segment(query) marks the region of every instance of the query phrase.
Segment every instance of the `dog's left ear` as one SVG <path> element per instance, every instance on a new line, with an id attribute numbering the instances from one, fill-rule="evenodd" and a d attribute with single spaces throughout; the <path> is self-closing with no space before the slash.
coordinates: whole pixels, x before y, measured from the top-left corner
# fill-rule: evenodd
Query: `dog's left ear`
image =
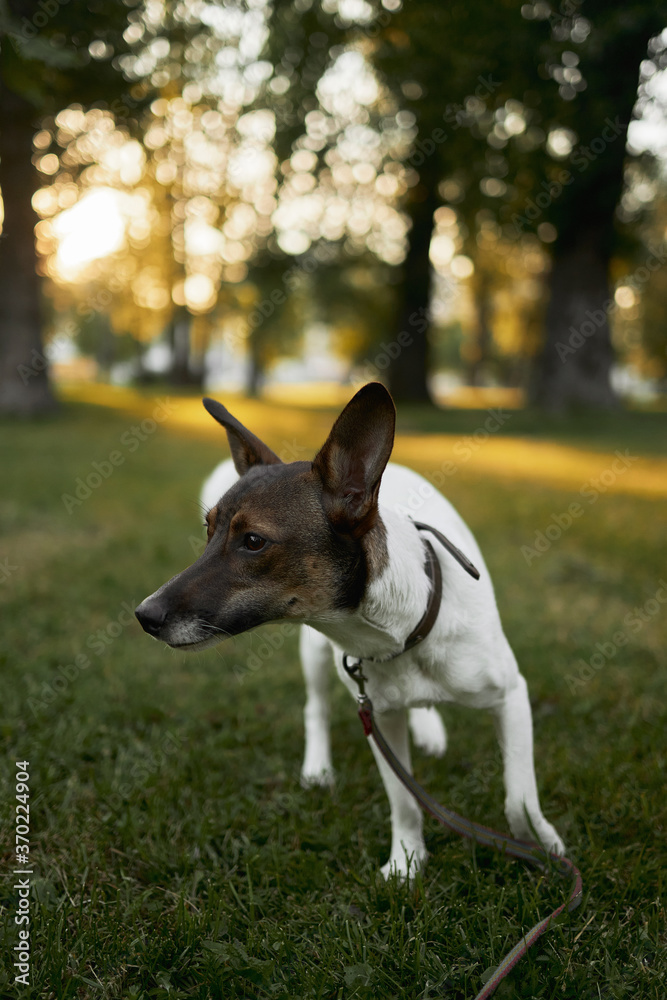
<path id="1" fill-rule="evenodd" d="M 387 389 L 381 383 L 369 383 L 360 390 L 347 405 L 336 421 L 325 444 L 314 459 L 313 468 L 319 474 L 323 487 L 323 500 L 326 513 L 336 530 L 360 537 L 373 527 L 377 513 L 377 501 L 381 478 L 392 451 L 395 428 L 395 406 Z"/>
<path id="2" fill-rule="evenodd" d="M 203 398 L 203 404 L 206 409 L 226 430 L 230 448 L 235 467 L 240 476 L 244 475 L 253 465 L 282 464 L 281 459 L 267 446 L 243 425 L 220 403 L 210 398 Z"/>

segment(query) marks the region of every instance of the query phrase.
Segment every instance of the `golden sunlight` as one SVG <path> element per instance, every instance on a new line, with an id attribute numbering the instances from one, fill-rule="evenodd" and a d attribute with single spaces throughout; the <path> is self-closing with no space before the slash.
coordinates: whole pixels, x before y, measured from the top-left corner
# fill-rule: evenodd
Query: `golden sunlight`
<path id="1" fill-rule="evenodd" d="M 80 269 L 92 261 L 106 256 L 121 248 L 125 239 L 126 222 L 123 202 L 127 197 L 123 193 L 108 187 L 94 189 L 87 193 L 71 208 L 61 213 L 53 222 L 53 231 L 58 240 L 56 259 L 57 268 L 63 277 L 72 280 Z"/>

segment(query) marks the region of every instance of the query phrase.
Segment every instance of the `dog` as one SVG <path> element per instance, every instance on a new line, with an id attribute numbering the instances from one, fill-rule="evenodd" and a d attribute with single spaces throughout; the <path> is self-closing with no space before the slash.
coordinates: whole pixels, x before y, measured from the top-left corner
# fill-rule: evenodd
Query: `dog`
<path id="1" fill-rule="evenodd" d="M 539 842 L 546 851 L 564 854 L 563 842 L 540 808 L 534 767 L 532 719 L 527 687 L 502 627 L 490 577 L 472 533 L 450 503 L 417 473 L 389 462 L 395 434 L 395 408 L 389 392 L 378 382 L 361 388 L 343 410 L 314 460 L 285 463 L 215 400 L 203 400 L 208 412 L 225 428 L 238 480 L 229 483 L 206 515 L 208 545 L 196 561 L 140 603 L 135 614 L 146 632 L 176 649 L 200 650 L 268 622 L 289 621 L 303 625 L 300 647 L 307 682 L 305 779 L 328 781 L 331 776 L 325 672 L 331 647 L 339 676 L 356 697 L 357 685 L 344 668 L 345 655 L 361 661 L 377 722 L 395 755 L 411 770 L 407 712 L 449 702 L 492 711 L 503 756 L 506 817 L 514 837 Z M 370 740 L 390 803 L 391 850 L 381 874 L 408 878 L 426 862 L 421 809 Z M 427 716 L 433 750 L 444 750 L 445 736 L 440 717 L 432 711 Z M 419 524 L 410 519 L 408 503 L 413 491 L 424 498 Z M 477 565 L 479 580 L 471 577 L 469 558 Z M 435 576 L 441 596 L 434 608 Z"/>
<path id="2" fill-rule="evenodd" d="M 333 785 L 335 775 L 331 752 L 329 697 L 329 674 L 333 665 L 332 646 L 328 639 L 314 628 L 305 625 L 300 628 L 299 641 L 300 658 L 306 691 L 304 715 L 305 750 L 301 773 L 301 783 L 304 787 Z M 447 746 L 447 734 L 441 717 L 434 707 L 410 708 L 408 715 L 409 726 L 413 741 L 424 753 L 437 757 L 443 757 Z M 211 510 L 238 480 L 239 475 L 232 459 L 226 459 L 217 466 L 203 484 L 200 494 L 200 504 L 204 511 Z"/>

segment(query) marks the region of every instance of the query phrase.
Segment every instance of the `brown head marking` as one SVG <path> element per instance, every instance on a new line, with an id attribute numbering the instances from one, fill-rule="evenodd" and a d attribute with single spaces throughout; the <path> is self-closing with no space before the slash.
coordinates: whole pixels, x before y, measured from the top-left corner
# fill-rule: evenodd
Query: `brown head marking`
<path id="1" fill-rule="evenodd" d="M 374 383 L 359 391 L 336 420 L 327 440 L 313 462 L 284 463 L 220 404 L 206 398 L 203 405 L 225 428 L 240 478 L 208 513 L 208 544 L 198 560 L 140 605 L 137 616 L 146 630 L 175 646 L 205 645 L 270 621 L 293 619 L 315 623 L 346 609 L 354 609 L 362 599 L 369 578 L 380 571 L 386 560 L 385 532 L 376 507 L 380 481 L 393 445 L 395 410 L 385 387 Z"/>

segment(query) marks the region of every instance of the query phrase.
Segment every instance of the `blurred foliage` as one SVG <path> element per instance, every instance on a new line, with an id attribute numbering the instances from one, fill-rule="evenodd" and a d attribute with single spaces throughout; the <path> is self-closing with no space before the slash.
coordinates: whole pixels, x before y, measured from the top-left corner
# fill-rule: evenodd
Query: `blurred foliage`
<path id="1" fill-rule="evenodd" d="M 667 231 L 667 187 L 664 177 L 642 175 L 640 192 L 644 198 L 650 196 L 642 222 L 637 228 L 637 236 L 634 251 L 623 260 L 624 272 L 618 279 L 617 300 L 623 307 L 615 310 L 614 327 L 617 350 L 639 371 L 657 378 L 664 377 L 667 370 L 667 274 L 664 266 L 667 259 L 664 249 L 664 242 Z"/>
<path id="2" fill-rule="evenodd" d="M 441 4 L 435 1 L 276 0 L 272 3 L 111 4 L 97 1 L 92 17 L 73 1 L 26 40 L 26 4 L 5 5 L 5 30 L 11 41 L 2 74 L 46 113 L 35 136 L 35 163 L 45 181 L 36 198 L 38 251 L 57 318 L 52 332 L 81 328 L 80 345 L 91 342 L 91 314 L 104 312 L 114 333 L 133 340 L 138 358 L 156 338 L 172 345 L 180 380 L 201 376 L 206 348 L 216 339 L 250 358 L 249 388 L 258 390 L 263 371 L 283 355 L 300 351 L 308 324 L 323 323 L 330 328 L 332 349 L 358 366 L 404 328 L 426 347 L 408 351 L 396 366 L 447 364 L 463 366 L 472 384 L 491 380 L 526 381 L 529 360 L 541 352 L 552 262 L 586 226 L 599 225 L 613 283 L 629 273 L 647 238 L 662 243 L 660 205 L 648 217 L 645 210 L 663 190 L 651 180 L 650 156 L 634 157 L 624 171 L 625 139 L 613 124 L 634 103 L 640 62 L 639 112 L 656 99 L 650 82 L 667 62 L 667 44 L 659 33 L 667 13 L 653 2 L 611 6 L 598 0 L 564 0 L 557 9 L 546 3 Z M 647 303 L 621 305 L 613 318 L 619 355 L 647 374 L 665 375 L 660 270 L 635 293 Z M 94 256 L 76 255 L 76 226 L 100 211 L 101 192 L 121 223 L 116 244 Z M 431 330 L 426 338 L 412 318 L 430 305 Z M 604 154 L 591 152 L 603 124 L 608 131 Z M 559 182 L 567 170 L 577 183 Z M 456 329 L 455 343 L 443 342 Z"/>
<path id="3" fill-rule="evenodd" d="M 56 112 L 74 100 L 87 104 L 105 102 L 117 119 L 129 121 L 141 105 L 142 89 L 129 90 L 127 82 L 118 71 L 129 50 L 126 32 L 132 17 L 131 8 L 137 5 L 131 1 L 119 3 L 111 0 L 70 0 L 65 4 L 37 4 L 24 0 L 2 0 L 0 7 L 0 29 L 3 37 L 1 71 L 3 86 L 23 98 L 41 113 Z"/>

